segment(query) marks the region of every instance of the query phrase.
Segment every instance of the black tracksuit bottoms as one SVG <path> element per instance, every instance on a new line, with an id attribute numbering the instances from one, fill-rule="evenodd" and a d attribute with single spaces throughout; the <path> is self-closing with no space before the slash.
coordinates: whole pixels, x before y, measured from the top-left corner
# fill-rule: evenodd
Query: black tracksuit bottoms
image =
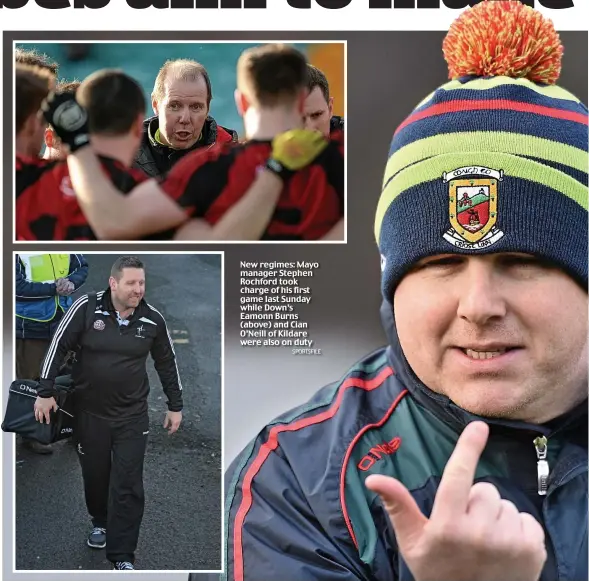
<path id="1" fill-rule="evenodd" d="M 106 558 L 112 562 L 123 561 L 134 562 L 140 527 L 144 511 L 143 467 L 149 428 L 149 419 L 147 413 L 135 418 L 116 420 L 109 420 L 97 417 L 81 410 L 76 413 L 77 426 L 75 431 L 84 484 L 86 505 L 94 527 L 106 528 Z"/>

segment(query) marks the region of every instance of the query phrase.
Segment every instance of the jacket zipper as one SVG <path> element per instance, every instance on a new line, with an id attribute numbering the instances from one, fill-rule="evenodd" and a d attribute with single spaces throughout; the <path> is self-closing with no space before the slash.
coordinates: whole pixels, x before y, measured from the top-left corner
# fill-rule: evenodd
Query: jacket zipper
<path id="1" fill-rule="evenodd" d="M 544 496 L 547 492 L 547 483 L 549 475 L 549 465 L 547 459 L 547 440 L 546 436 L 539 436 L 534 439 L 534 444 L 538 461 L 537 462 L 538 493 L 538 495 Z"/>

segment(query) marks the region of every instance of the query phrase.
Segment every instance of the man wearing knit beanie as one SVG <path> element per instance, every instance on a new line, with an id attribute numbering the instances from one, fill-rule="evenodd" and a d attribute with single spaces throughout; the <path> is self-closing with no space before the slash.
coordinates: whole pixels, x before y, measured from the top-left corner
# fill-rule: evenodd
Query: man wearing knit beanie
<path id="1" fill-rule="evenodd" d="M 271 422 L 233 463 L 226 476 L 226 579 L 233 581 L 333 581 L 344 579 L 375 581 L 577 581 L 588 579 L 587 504 L 587 107 L 557 84 L 563 49 L 551 23 L 538 12 L 514 0 L 488 0 L 464 11 L 451 27 L 443 47 L 452 80 L 424 99 L 394 133 L 374 226 L 382 264 L 383 317 L 391 345 L 366 357 L 340 381 L 324 388 L 306 403 Z"/>

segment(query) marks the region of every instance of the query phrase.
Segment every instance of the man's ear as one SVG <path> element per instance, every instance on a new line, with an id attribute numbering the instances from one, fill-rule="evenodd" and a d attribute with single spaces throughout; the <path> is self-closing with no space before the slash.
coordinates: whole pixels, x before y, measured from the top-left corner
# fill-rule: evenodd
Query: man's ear
<path id="1" fill-rule="evenodd" d="M 234 92 L 234 96 L 236 107 L 240 116 L 242 116 L 246 113 L 250 106 L 250 104 L 244 94 L 237 88 Z"/>
<path id="2" fill-rule="evenodd" d="M 333 116 L 333 108 L 334 98 L 332 97 L 330 97 L 328 107 L 329 117 Z"/>
<path id="3" fill-rule="evenodd" d="M 45 129 L 44 138 L 45 146 L 48 148 L 54 148 L 55 142 L 55 137 L 52 128 L 48 127 Z"/>
<path id="4" fill-rule="evenodd" d="M 152 99 L 152 108 L 154 112 L 154 113 L 157 117 L 159 115 L 158 102 L 154 99 Z"/>

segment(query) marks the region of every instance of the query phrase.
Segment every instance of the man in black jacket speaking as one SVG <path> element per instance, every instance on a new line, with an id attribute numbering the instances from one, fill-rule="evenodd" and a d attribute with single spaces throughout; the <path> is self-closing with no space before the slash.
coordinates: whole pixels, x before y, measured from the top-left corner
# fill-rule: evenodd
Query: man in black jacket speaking
<path id="1" fill-rule="evenodd" d="M 76 436 L 84 483 L 86 503 L 94 527 L 86 542 L 93 548 L 106 548 L 106 555 L 117 570 L 132 570 L 144 508 L 143 468 L 149 424 L 147 397 L 150 390 L 146 367 L 147 356 L 151 354 L 169 405 L 163 427 L 174 433 L 182 420 L 182 390 L 173 345 L 164 319 L 160 312 L 145 301 L 145 266 L 137 257 L 119 257 L 111 269 L 108 289 L 97 294 L 92 327 L 86 324 L 86 311 L 90 303 L 88 295 L 81 296 L 69 309 L 56 331 L 42 366 L 38 397 L 35 404 L 35 416 L 39 422 L 49 421 L 49 411 L 58 407 L 54 398 L 54 381 L 65 356 L 69 351 L 78 350 L 71 376 L 75 386 Z"/>
<path id="2" fill-rule="evenodd" d="M 212 98 L 212 87 L 208 72 L 203 65 L 196 61 L 185 59 L 167 61 L 160 70 L 157 76 L 152 94 L 152 107 L 156 115 L 145 120 L 141 144 L 135 160 L 135 167 L 141 170 L 150 177 L 163 176 L 169 172 L 173 165 L 188 153 L 198 149 L 207 149 L 218 143 L 236 142 L 238 138 L 237 132 L 219 125 L 210 114 L 210 106 Z"/>

